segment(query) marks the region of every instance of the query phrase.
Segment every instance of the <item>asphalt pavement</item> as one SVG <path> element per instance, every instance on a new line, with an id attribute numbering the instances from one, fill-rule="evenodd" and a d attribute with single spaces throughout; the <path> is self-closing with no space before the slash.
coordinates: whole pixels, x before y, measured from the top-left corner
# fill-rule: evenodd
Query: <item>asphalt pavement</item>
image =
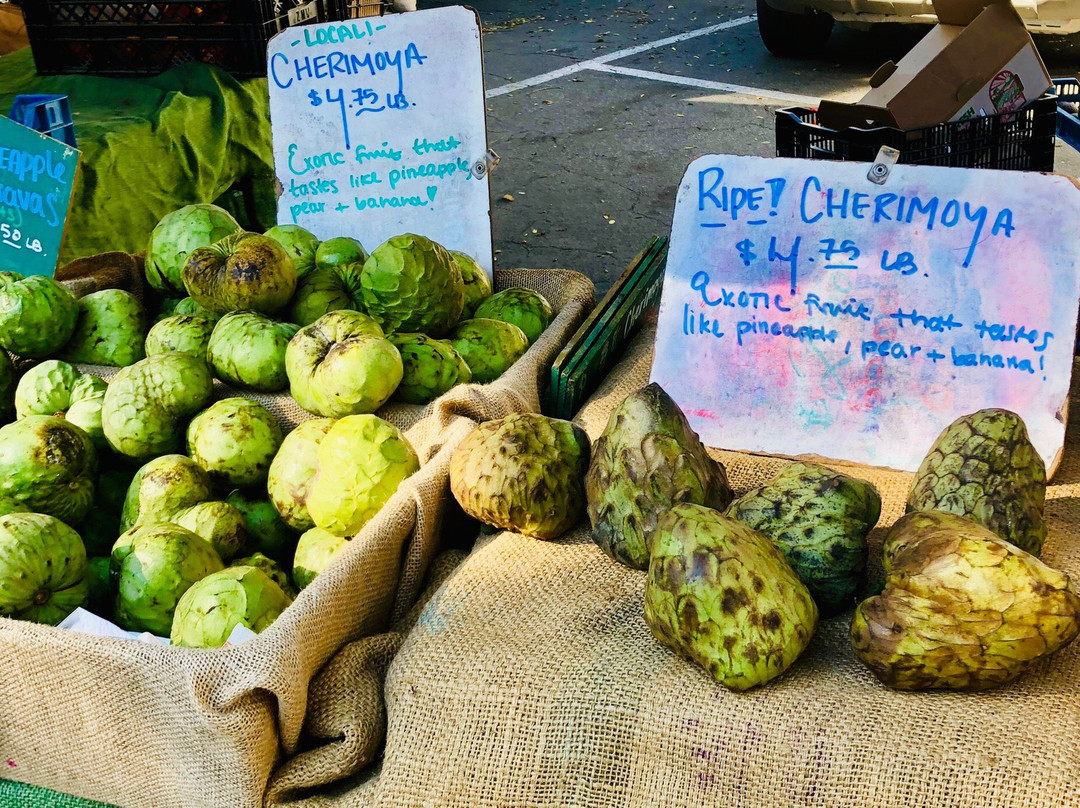
<path id="1" fill-rule="evenodd" d="M 681 2 L 632 5 L 597 0 L 545 0 L 531 4 L 506 0 L 479 0 L 473 4 L 482 22 L 490 147 L 501 157 L 491 176 L 495 267 L 568 268 L 588 274 L 602 295 L 653 235 L 669 233 L 676 191 L 688 162 L 704 153 L 775 156 L 775 112 L 785 107 L 814 105 L 822 98 L 853 101 L 866 92 L 868 78 L 884 60 L 899 60 L 927 29 L 909 25 L 876 26 L 865 31 L 836 26 L 824 54 L 815 60 L 780 59 L 767 52 L 758 35 L 752 2 Z M 1039 38 L 1035 40 L 1052 76 L 1075 76 L 1080 65 L 1078 38 Z M 1059 141 L 1055 161 L 1057 171 L 1080 177 L 1080 155 Z M 452 3 L 421 3 L 421 8 Z"/>

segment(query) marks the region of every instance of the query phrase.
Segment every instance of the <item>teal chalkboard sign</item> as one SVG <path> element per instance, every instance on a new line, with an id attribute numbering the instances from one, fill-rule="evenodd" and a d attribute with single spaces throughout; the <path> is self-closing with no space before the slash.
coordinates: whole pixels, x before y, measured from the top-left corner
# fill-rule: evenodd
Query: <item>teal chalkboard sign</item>
<path id="1" fill-rule="evenodd" d="M 80 156 L 78 150 L 0 115 L 0 270 L 31 274 L 52 275 L 55 270 L 62 241 Z"/>

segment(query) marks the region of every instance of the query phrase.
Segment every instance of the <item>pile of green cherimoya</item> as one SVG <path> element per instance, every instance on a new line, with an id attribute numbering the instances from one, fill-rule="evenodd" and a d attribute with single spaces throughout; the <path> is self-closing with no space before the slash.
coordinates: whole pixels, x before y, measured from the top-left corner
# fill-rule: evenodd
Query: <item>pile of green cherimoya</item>
<path id="1" fill-rule="evenodd" d="M 264 393 L 289 391 L 301 407 L 317 415 L 331 417 L 372 411 L 388 400 L 424 405 L 459 383 L 490 383 L 509 368 L 552 321 L 552 307 L 542 295 L 519 286 L 493 294 L 489 276 L 468 254 L 449 250 L 421 235 L 404 234 L 388 239 L 369 253 L 358 240 L 344 236 L 321 241 L 298 225 L 281 225 L 261 234 L 244 232 L 226 211 L 211 205 L 190 205 L 166 216 L 151 233 L 145 271 L 149 285 L 164 298 L 159 317 L 146 339 L 146 354 L 181 351 L 205 357 L 217 378 L 239 388 Z"/>
<path id="2" fill-rule="evenodd" d="M 517 415 L 480 425 L 457 450 L 451 462 L 451 490 L 466 512 L 485 523 L 544 539 L 556 538 L 588 513 L 595 543 L 617 562 L 646 571 L 644 617 L 658 641 L 700 665 L 723 685 L 739 692 L 765 683 L 787 671 L 809 644 L 820 616 L 839 619 L 855 605 L 850 634 L 853 651 L 881 681 L 893 688 L 980 690 L 1013 680 L 1035 661 L 1072 641 L 1080 629 L 1080 599 L 1070 589 L 1068 577 L 1037 560 L 1044 538 L 1045 470 L 1020 418 L 1007 410 L 983 410 L 958 419 L 941 433 L 914 478 L 905 515 L 885 535 L 883 550 L 884 581 L 878 594 L 858 602 L 866 586 L 867 537 L 880 518 L 881 500 L 871 483 L 809 462 L 791 462 L 769 481 L 735 498 L 723 466 L 710 457 L 675 402 L 656 384 L 632 393 L 613 411 L 602 435 L 592 444 L 577 425 L 538 415 Z"/>
<path id="3" fill-rule="evenodd" d="M 458 383 L 493 380 L 514 362 L 551 321 L 551 308 L 541 296 L 520 288 L 493 295 L 486 274 L 473 261 L 411 233 L 391 239 L 369 254 L 351 237 L 319 242 L 300 228 L 276 227 L 266 235 L 243 233 L 227 212 L 209 205 L 193 205 L 166 216 L 150 236 L 146 279 L 159 294 L 189 294 L 188 299 L 164 299 L 156 324 L 141 301 L 121 290 L 105 290 L 78 299 L 51 278 L 0 273 L 0 424 L 0 532 L 0 616 L 56 624 L 82 605 L 130 630 L 151 632 L 187 646 L 221 646 L 238 623 L 260 632 L 339 553 L 419 466 L 417 454 L 398 428 L 373 413 L 391 398 L 416 404 L 429 401 Z M 277 418 L 251 397 L 214 395 L 215 376 L 242 392 L 263 393 L 289 390 L 300 406 L 317 416 L 285 435 Z M 110 377 L 88 364 L 121 368 Z"/>

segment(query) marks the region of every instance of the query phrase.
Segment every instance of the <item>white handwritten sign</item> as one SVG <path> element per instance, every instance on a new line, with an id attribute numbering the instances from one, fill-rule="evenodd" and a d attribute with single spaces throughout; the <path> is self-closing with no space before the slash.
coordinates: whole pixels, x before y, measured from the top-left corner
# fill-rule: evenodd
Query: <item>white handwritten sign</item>
<path id="1" fill-rule="evenodd" d="M 715 155 L 692 161 L 678 189 L 651 376 L 679 403 L 708 446 L 792 456 L 814 455 L 914 471 L 940 431 L 959 416 L 987 407 L 1004 407 L 1020 414 L 1049 470 L 1056 467 L 1062 448 L 1080 294 L 1080 192 L 1069 178 L 1046 174 L 896 165 L 882 185 L 868 180 L 869 164 Z"/>
<path id="2" fill-rule="evenodd" d="M 475 258 L 490 274 L 492 267 L 490 195 L 486 161 L 487 141 L 479 19 L 472 10 L 460 6 L 289 28 L 269 41 L 268 74 L 275 172 L 283 190 L 278 203 L 278 224 L 299 224 L 323 239 L 341 236 L 356 237 L 370 250 L 386 239 L 406 232 L 418 233 Z"/>

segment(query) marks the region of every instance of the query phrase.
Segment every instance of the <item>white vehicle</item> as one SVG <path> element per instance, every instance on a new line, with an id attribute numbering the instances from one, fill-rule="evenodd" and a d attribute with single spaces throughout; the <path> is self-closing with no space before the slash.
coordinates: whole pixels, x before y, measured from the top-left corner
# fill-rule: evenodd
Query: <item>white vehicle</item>
<path id="1" fill-rule="evenodd" d="M 820 52 L 828 39 L 835 22 L 857 27 L 878 23 L 912 23 L 932 25 L 938 23 L 931 0 L 757 0 L 757 19 L 760 36 L 767 49 L 778 56 L 791 57 L 808 57 Z M 1013 5 L 1030 33 L 1064 35 L 1080 32 L 1080 6 L 1074 4 L 1074 0 L 1013 0 Z"/>

